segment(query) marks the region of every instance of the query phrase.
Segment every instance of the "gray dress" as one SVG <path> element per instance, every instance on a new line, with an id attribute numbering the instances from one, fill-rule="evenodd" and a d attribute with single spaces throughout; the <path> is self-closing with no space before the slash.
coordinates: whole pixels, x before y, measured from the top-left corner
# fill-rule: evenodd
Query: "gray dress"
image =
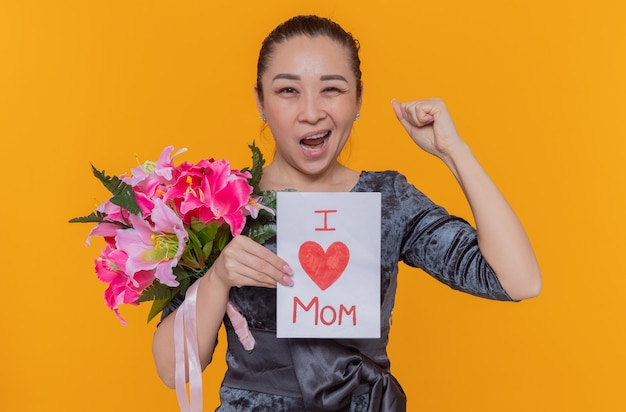
<path id="1" fill-rule="evenodd" d="M 452 288 L 484 298 L 500 300 L 511 300 L 500 284 L 494 272 L 482 256 L 478 247 L 476 232 L 465 220 L 448 214 L 444 209 L 436 205 L 395 171 L 380 172 L 363 172 L 351 192 L 381 192 L 381 337 L 377 339 L 276 339 L 276 289 L 251 287 L 232 288 L 230 296 L 247 320 L 257 343 L 252 354 L 243 350 L 227 318 L 224 322 L 228 338 L 227 369 L 220 392 L 221 404 L 216 411 L 383 411 L 406 411 L 406 400 L 400 386 L 390 373 L 390 363 L 386 351 L 391 313 L 394 305 L 397 283 L 398 261 L 421 269 Z M 275 238 L 265 244 L 272 252 L 276 250 Z M 181 301 L 177 301 L 164 313 L 165 317 Z"/>

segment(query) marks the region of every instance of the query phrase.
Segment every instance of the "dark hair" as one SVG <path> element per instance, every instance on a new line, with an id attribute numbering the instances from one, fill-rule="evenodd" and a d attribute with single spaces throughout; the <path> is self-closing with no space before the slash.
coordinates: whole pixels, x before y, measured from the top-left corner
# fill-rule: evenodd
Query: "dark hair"
<path id="1" fill-rule="evenodd" d="M 298 36 L 304 36 L 312 38 L 319 36 L 325 36 L 341 45 L 345 47 L 349 54 L 351 62 L 352 71 L 355 76 L 357 83 L 357 98 L 361 97 L 362 89 L 359 50 L 359 43 L 351 34 L 347 32 L 338 24 L 327 18 L 320 17 L 315 15 L 301 15 L 293 17 L 277 26 L 264 40 L 261 47 L 257 67 L 257 89 L 260 100 L 263 100 L 263 92 L 261 80 L 262 76 L 267 68 L 273 52 L 278 44 Z"/>

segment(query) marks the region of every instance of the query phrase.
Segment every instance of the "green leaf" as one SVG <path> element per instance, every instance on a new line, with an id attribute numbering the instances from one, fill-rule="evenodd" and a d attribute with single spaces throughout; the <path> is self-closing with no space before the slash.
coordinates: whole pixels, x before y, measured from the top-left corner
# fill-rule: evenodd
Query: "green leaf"
<path id="1" fill-rule="evenodd" d="M 219 228 L 215 237 L 214 244 L 216 249 L 221 252 L 227 244 L 232 238 L 229 226 L 228 225 L 224 225 Z"/>
<path id="2" fill-rule="evenodd" d="M 267 190 L 269 191 L 264 191 L 259 194 L 262 196 L 262 202 L 261 202 L 263 205 L 268 207 L 274 211 L 276 211 L 276 206 L 277 192 L 273 190 Z M 263 210 L 262 210 L 265 213 L 269 213 Z"/>
<path id="3" fill-rule="evenodd" d="M 276 235 L 276 223 L 265 223 L 267 224 L 250 225 L 247 236 L 258 243 L 262 244 L 269 239 Z"/>
<path id="4" fill-rule="evenodd" d="M 208 268 L 204 267 L 200 268 L 184 268 L 179 265 L 173 268 L 173 272 L 176 278 L 180 283 L 179 287 L 180 291 L 185 292 L 190 284 L 190 280 L 194 278 L 199 278 L 203 276 Z"/>
<path id="5" fill-rule="evenodd" d="M 163 300 L 170 300 L 176 295 L 175 288 L 171 288 L 159 283 L 157 280 L 142 292 L 136 302 L 141 303 L 150 301 Z"/>
<path id="6" fill-rule="evenodd" d="M 163 300 L 167 299 L 171 300 L 179 291 L 181 287 L 170 287 L 157 281 L 155 281 L 143 291 L 138 299 L 138 302 L 142 302 L 156 300 Z"/>
<path id="7" fill-rule="evenodd" d="M 196 231 L 199 241 L 203 245 L 214 240 L 218 231 L 219 226 L 217 222 L 212 222 L 211 224 L 207 225 L 202 224 L 202 227 L 199 227 L 199 229 L 193 229 Z M 193 226 L 193 218 L 192 220 L 192 228 Z"/>
<path id="8" fill-rule="evenodd" d="M 253 187 L 253 194 L 260 194 L 259 183 L 262 175 L 263 167 L 265 163 L 262 153 L 259 148 L 255 145 L 254 141 L 249 147 L 252 152 L 252 169 L 246 168 L 242 171 L 249 171 L 252 176 L 249 180 L 249 184 Z"/>
<path id="9" fill-rule="evenodd" d="M 210 257 L 213 250 L 214 240 L 218 232 L 219 226 L 217 222 L 213 222 L 207 225 L 203 223 L 198 219 L 192 218 L 190 226 L 192 226 L 186 230 L 189 236 L 189 245 L 186 249 L 182 258 L 181 261 L 190 261 L 197 262 L 197 266 L 203 265 Z"/>
<path id="10" fill-rule="evenodd" d="M 192 230 L 187 230 L 188 235 L 189 243 L 188 243 L 190 247 L 186 248 L 185 253 L 188 252 L 197 256 L 199 256 L 202 249 L 202 245 L 195 232 L 191 231 Z"/>
<path id="11" fill-rule="evenodd" d="M 127 210 L 131 213 L 137 215 L 141 215 L 141 211 L 136 201 L 134 192 L 131 186 L 122 181 L 116 176 L 111 177 L 106 175 L 104 170 L 101 171 L 97 170 L 92 164 L 92 170 L 95 177 L 99 179 L 104 186 L 110 191 L 113 196 L 111 197 L 110 202 Z"/>
<path id="12" fill-rule="evenodd" d="M 212 241 L 205 243 L 203 247 L 202 248 L 203 256 L 204 260 L 207 260 L 211 255 L 213 248 L 213 241 Z"/>
<path id="13" fill-rule="evenodd" d="M 165 309 L 170 302 L 171 298 L 168 299 L 154 300 L 148 315 L 147 322 L 148 323 L 155 317 Z"/>
<path id="14" fill-rule="evenodd" d="M 70 220 L 69 219 L 69 223 L 103 223 L 106 216 L 107 215 L 100 212 L 92 212 L 90 215 L 81 217 L 74 218 Z M 112 223 L 118 223 L 123 226 L 121 223 L 117 222 L 109 222 Z"/>

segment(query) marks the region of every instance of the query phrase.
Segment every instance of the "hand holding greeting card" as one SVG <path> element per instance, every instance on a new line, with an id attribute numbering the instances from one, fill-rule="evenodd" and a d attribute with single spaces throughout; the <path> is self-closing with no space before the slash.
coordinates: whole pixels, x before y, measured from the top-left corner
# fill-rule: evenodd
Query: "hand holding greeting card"
<path id="1" fill-rule="evenodd" d="M 381 201 L 380 193 L 343 193 L 279 192 L 277 196 L 277 251 L 279 256 L 288 261 L 294 270 L 294 287 L 277 286 L 277 337 L 282 338 L 292 337 L 323 338 L 378 338 L 380 334 L 380 235 Z"/>

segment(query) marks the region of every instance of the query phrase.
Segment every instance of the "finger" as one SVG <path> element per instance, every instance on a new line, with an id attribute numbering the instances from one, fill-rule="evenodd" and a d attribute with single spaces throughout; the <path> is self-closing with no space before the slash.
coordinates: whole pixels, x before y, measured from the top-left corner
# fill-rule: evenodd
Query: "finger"
<path id="1" fill-rule="evenodd" d="M 391 100 L 392 107 L 396 116 L 399 121 L 403 121 L 402 104 L 399 102 L 398 102 L 395 98 Z"/>
<path id="2" fill-rule="evenodd" d="M 288 263 L 261 245 L 244 236 L 236 238 L 232 240 L 237 242 L 228 251 L 230 259 L 228 260 L 234 265 L 239 264 L 246 268 L 244 274 L 254 281 L 274 285 L 278 282 L 290 286 L 293 284 L 291 277 L 293 271 Z M 244 270 L 240 267 L 239 270 Z"/>
<path id="3" fill-rule="evenodd" d="M 430 124 L 434 121 L 434 117 L 432 111 L 432 106 L 425 102 L 419 101 L 408 104 L 403 105 L 404 117 L 412 124 L 417 127 L 422 127 Z"/>
<path id="4" fill-rule="evenodd" d="M 276 288 L 277 284 L 275 280 L 252 268 L 245 266 L 237 266 L 229 265 L 227 272 L 227 281 L 231 286 L 239 288 L 244 286 L 257 287 Z"/>
<path id="5" fill-rule="evenodd" d="M 407 132 L 410 134 L 411 129 L 413 126 L 410 122 L 405 119 L 404 113 L 403 104 L 399 102 L 395 99 L 392 99 L 392 107 L 396 116 L 398 120 Z"/>
<path id="6" fill-rule="evenodd" d="M 253 243 L 249 252 L 259 259 L 252 267 L 274 278 L 279 282 L 284 283 L 290 283 L 290 280 L 284 280 L 285 274 L 289 277 L 293 275 L 293 270 L 287 262 L 268 249 L 255 242 L 250 240 Z"/>
<path id="7" fill-rule="evenodd" d="M 261 282 L 270 283 L 275 286 L 277 282 L 287 286 L 292 286 L 293 282 L 291 278 L 293 271 L 289 265 L 283 260 L 274 254 L 270 252 L 261 257 L 255 255 L 247 256 L 247 261 L 246 262 L 249 268 L 255 272 L 253 275 L 254 280 Z"/>

